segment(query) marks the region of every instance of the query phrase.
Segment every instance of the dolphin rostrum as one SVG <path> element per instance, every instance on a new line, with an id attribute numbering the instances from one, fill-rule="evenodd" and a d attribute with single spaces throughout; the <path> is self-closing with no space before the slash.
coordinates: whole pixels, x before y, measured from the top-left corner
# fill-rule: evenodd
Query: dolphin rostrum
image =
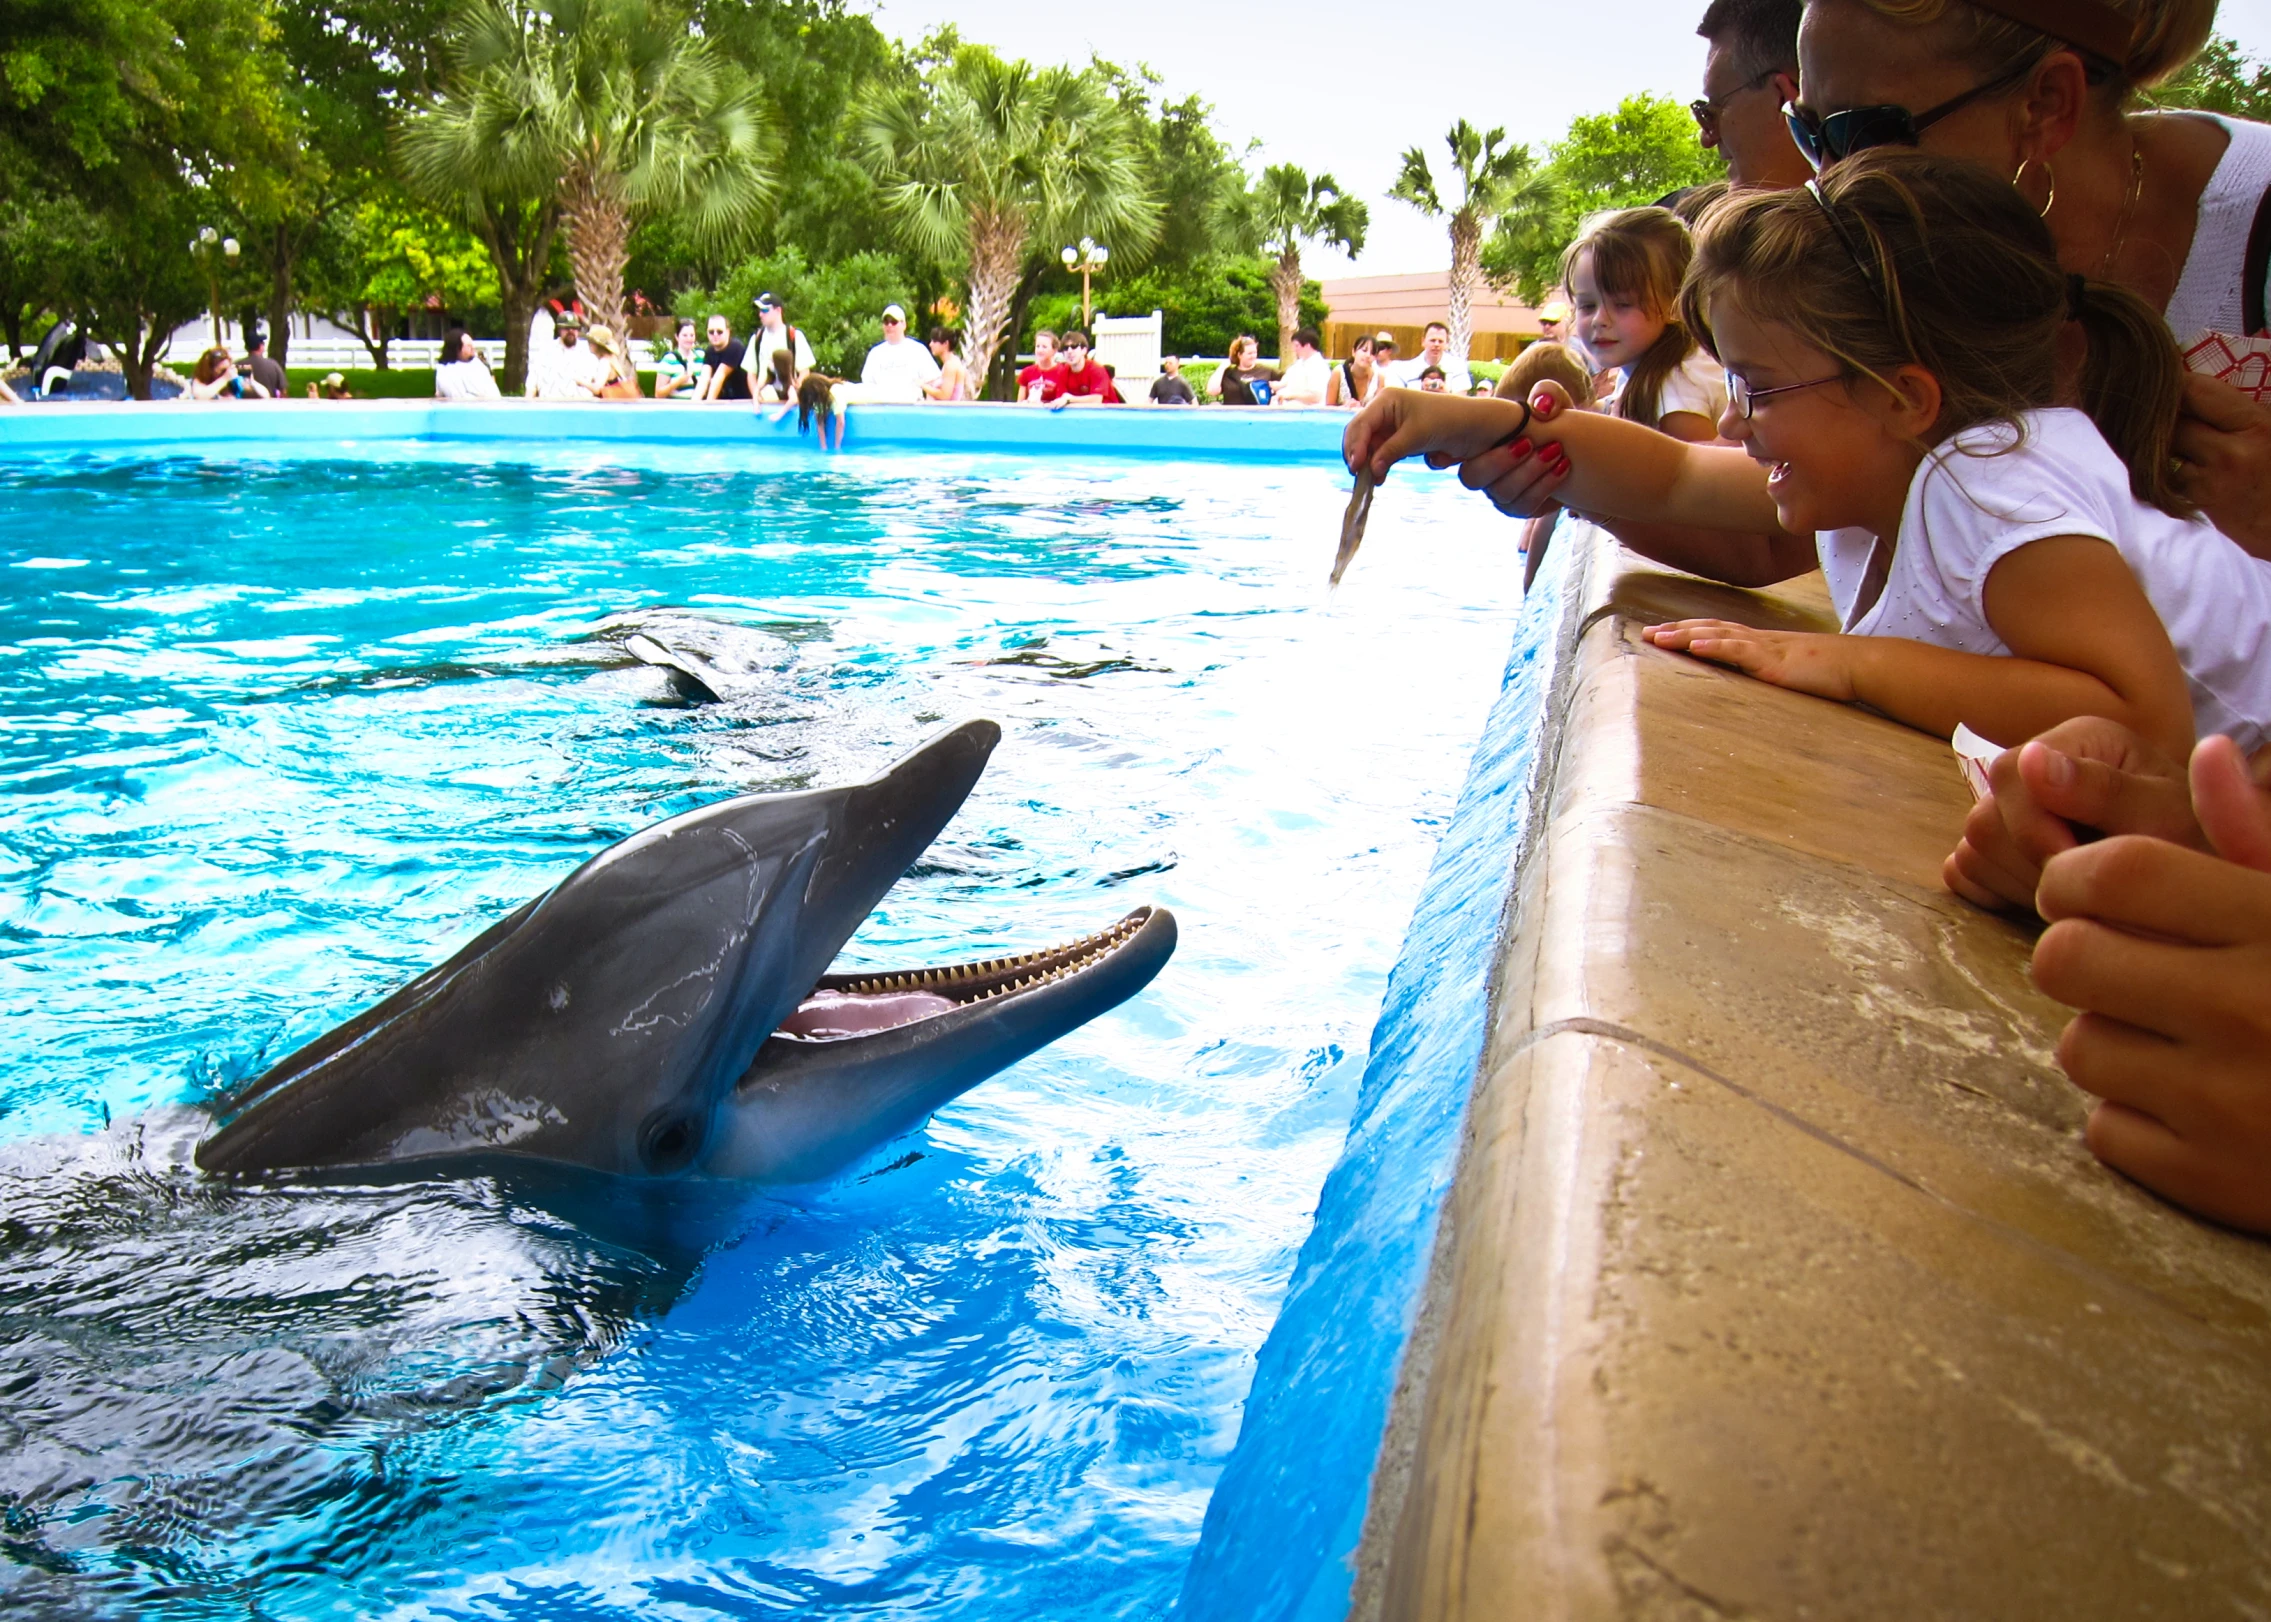
<path id="1" fill-rule="evenodd" d="M 975 719 L 938 734 L 873 780 L 846 788 L 734 798 L 669 819 L 614 845 L 374 1007 L 297 1051 L 220 1106 L 224 1124 L 197 1147 L 205 1171 L 251 1173 L 500 1156 L 633 1178 L 690 1177 L 774 1184 L 815 1182 L 918 1124 L 952 1097 L 1141 990 L 1174 950 L 1176 923 L 1166 910 L 1143 906 L 1100 932 L 1044 952 L 890 973 L 823 974 L 847 939 L 962 805 L 1001 735 L 995 723 Z"/>

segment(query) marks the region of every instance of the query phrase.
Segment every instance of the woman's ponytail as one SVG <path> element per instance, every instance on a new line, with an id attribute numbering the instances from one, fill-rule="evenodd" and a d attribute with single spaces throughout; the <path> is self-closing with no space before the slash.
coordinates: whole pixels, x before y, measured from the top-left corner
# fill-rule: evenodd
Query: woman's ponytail
<path id="1" fill-rule="evenodd" d="M 2081 325 L 2088 345 L 2079 384 L 2080 404 L 2129 469 L 2131 488 L 2138 499 L 2179 518 L 2189 518 L 2198 510 L 2175 490 L 2170 449 L 2181 401 L 2183 363 L 2161 315 L 2136 294 L 2114 283 L 2069 277 L 2069 314 Z"/>

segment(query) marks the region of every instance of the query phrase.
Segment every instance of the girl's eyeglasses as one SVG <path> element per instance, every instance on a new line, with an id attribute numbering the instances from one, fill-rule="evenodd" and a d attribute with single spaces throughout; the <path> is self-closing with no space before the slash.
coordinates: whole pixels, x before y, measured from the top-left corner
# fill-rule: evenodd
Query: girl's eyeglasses
<path id="1" fill-rule="evenodd" d="M 1745 421 L 1752 419 L 1756 401 L 1776 395 L 1817 387 L 1842 380 L 1842 373 L 1810 381 L 1764 389 L 1754 389 L 1736 373 L 1730 370 L 1725 373 L 1730 401 Z"/>
<path id="2" fill-rule="evenodd" d="M 1784 112 L 1792 137 L 1813 168 L 1819 171 L 1861 150 L 1886 145 L 1916 146 L 1923 130 L 1980 99 L 2015 86 L 2032 71 L 2032 63 L 1943 102 L 1921 114 L 1912 114 L 1904 106 L 1885 104 L 1855 107 L 1823 115 L 1795 102 L 1784 105 Z"/>

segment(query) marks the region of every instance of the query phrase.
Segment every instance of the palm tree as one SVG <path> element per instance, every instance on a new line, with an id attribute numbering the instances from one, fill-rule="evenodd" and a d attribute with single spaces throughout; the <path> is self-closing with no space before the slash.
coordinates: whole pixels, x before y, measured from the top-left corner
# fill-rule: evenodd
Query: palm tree
<path id="1" fill-rule="evenodd" d="M 397 140 L 400 163 L 412 185 L 436 201 L 452 204 L 492 249 L 504 290 L 508 331 L 507 386 L 523 374 L 527 320 L 540 294 L 554 221 L 564 236 L 576 290 L 591 318 L 623 332 L 626 316 L 624 278 L 631 232 L 645 217 L 674 215 L 699 253 L 725 253 L 747 241 L 775 192 L 778 137 L 758 102 L 755 82 L 732 72 L 672 0 L 472 0 L 451 32 L 449 77 L 442 93 L 413 112 Z"/>
<path id="2" fill-rule="evenodd" d="M 1137 255 L 1157 237 L 1159 211 L 1145 184 L 1137 150 L 1116 100 L 1095 73 L 1004 60 L 982 47 L 963 46 L 919 83 L 872 93 L 853 118 L 857 141 L 877 179 L 885 208 L 918 251 L 943 259 L 967 257 L 969 281 L 965 309 L 965 361 L 979 378 L 987 377 L 1011 314 L 1021 276 L 1044 242 L 1079 231 L 1108 242 L 1117 255 Z"/>
<path id="3" fill-rule="evenodd" d="M 1327 173 L 1312 178 L 1294 164 L 1279 164 L 1266 167 L 1252 200 L 1253 213 L 1265 250 L 1276 257 L 1269 279 L 1277 302 L 1280 356 L 1287 354 L 1298 317 L 1302 273 L 1301 247 L 1309 241 L 1344 248 L 1352 258 L 1361 251 L 1370 215 L 1363 201 L 1342 194 L 1336 180 Z"/>
<path id="4" fill-rule="evenodd" d="M 1446 138 L 1461 188 L 1456 206 L 1445 207 L 1422 149 L 1414 146 L 1403 155 L 1402 169 L 1389 194 L 1433 217 L 1447 216 L 1452 253 L 1448 287 L 1449 353 L 1462 361 L 1467 357 L 1472 333 L 1471 300 L 1480 277 L 1479 260 L 1482 237 L 1499 216 L 1531 206 L 1535 194 L 1551 190 L 1554 183 L 1523 144 L 1506 145 L 1503 128 L 1480 134 L 1463 118 L 1453 125 Z"/>

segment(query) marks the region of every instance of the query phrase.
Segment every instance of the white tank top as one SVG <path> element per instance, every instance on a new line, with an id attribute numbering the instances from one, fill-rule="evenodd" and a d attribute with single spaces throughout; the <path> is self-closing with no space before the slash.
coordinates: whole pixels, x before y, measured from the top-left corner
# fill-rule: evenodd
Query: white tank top
<path id="1" fill-rule="evenodd" d="M 2228 133 L 2227 149 L 2200 197 L 2195 234 L 2165 318 L 2179 345 L 2187 345 L 2204 330 L 2243 336 L 2243 264 L 2249 235 L 2267 187 L 2271 187 L 2271 125 L 2218 117 L 2214 120 Z"/>

